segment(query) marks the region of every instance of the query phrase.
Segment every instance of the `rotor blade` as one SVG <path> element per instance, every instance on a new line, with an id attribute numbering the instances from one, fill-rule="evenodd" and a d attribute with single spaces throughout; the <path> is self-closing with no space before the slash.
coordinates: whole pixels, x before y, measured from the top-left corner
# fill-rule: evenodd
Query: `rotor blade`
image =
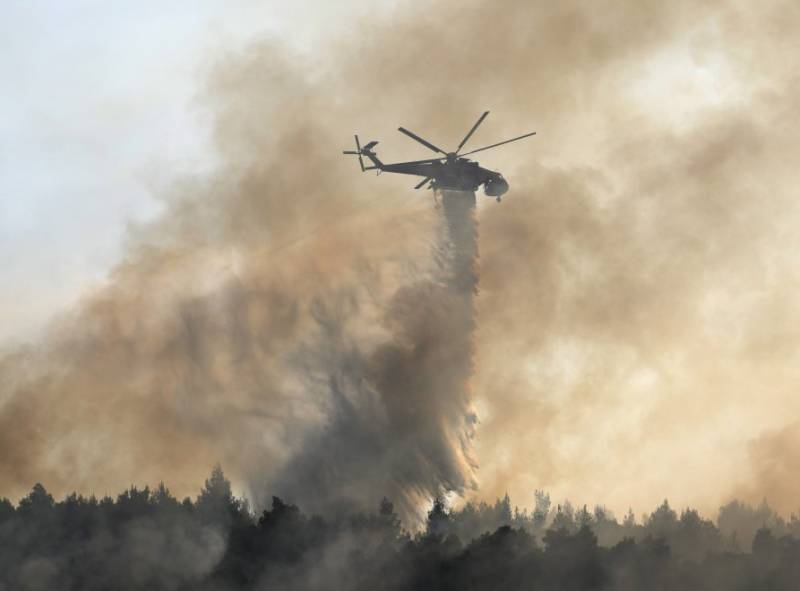
<path id="1" fill-rule="evenodd" d="M 412 132 L 400 126 L 397 130 L 422 144 L 432 150 L 439 153 L 446 154 L 444 151 L 427 141 L 418 136 Z"/>
<path id="2" fill-rule="evenodd" d="M 366 171 L 365 170 L 365 167 L 363 161 L 363 159 L 361 153 L 361 148 L 357 134 L 355 135 L 354 136 L 356 145 L 358 152 L 358 158 L 359 162 L 362 172 Z"/>
<path id="3" fill-rule="evenodd" d="M 478 120 L 470 130 L 458 146 L 455 153 L 458 153 L 478 127 L 488 115 L 490 111 L 487 111 L 482 114 Z"/>
<path id="4" fill-rule="evenodd" d="M 341 153 L 348 155 L 357 155 L 360 153 L 356 151 L 344 151 Z"/>
<path id="5" fill-rule="evenodd" d="M 431 177 L 425 177 L 420 183 L 414 187 L 415 190 L 419 189 L 425 184 L 431 180 Z"/>
<path id="6" fill-rule="evenodd" d="M 461 155 L 459 156 L 465 156 L 479 152 L 502 145 L 516 141 L 536 134 L 536 132 L 532 132 L 527 134 L 511 139 L 494 144 L 477 149 Z"/>

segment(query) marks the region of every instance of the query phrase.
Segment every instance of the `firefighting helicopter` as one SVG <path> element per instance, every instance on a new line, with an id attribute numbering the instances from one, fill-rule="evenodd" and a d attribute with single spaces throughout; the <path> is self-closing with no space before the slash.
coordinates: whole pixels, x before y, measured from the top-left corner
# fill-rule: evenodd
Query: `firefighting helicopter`
<path id="1" fill-rule="evenodd" d="M 358 135 L 354 135 L 356 150 L 345 150 L 342 154 L 357 155 L 362 172 L 376 169 L 378 173 L 387 172 L 425 177 L 413 189 L 419 189 L 426 185 L 428 189 L 438 189 L 475 192 L 482 185 L 487 196 L 495 197 L 498 203 L 509 188 L 508 182 L 504 179 L 501 173 L 486 169 L 466 157 L 473 154 L 532 136 L 537 132 L 532 132 L 510 139 L 460 154 L 463 147 L 490 112 L 486 111 L 478 119 L 454 151 L 450 152 L 445 151 L 405 128 L 399 127 L 399 131 L 435 152 L 443 154 L 443 156 L 425 160 L 386 164 L 381 161 L 373 150 L 379 141 L 371 141 L 362 147 Z M 362 156 L 366 156 L 372 162 L 372 166 L 365 166 Z"/>

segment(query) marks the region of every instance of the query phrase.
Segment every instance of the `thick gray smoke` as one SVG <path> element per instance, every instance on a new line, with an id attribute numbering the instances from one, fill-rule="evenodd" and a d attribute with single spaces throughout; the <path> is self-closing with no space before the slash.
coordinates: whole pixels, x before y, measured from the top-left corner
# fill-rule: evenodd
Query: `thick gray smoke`
<path id="1" fill-rule="evenodd" d="M 374 347 L 365 347 L 347 334 L 339 313 L 326 301 L 317 301 L 314 314 L 321 330 L 319 337 L 309 348 L 298 353 L 298 365 L 304 369 L 309 389 L 318 389 L 330 398 L 328 416 L 321 428 L 304 440 L 301 452 L 289 460 L 275 480 L 277 491 L 311 510 L 350 509 L 375 505 L 382 494 L 396 500 L 403 515 L 412 521 L 421 504 L 436 495 L 454 491 L 460 493 L 474 485 L 474 463 L 471 443 L 476 418 L 471 409 L 470 382 L 473 362 L 474 298 L 477 286 L 477 240 L 474 193 L 445 191 L 441 196 L 443 207 L 433 248 L 436 263 L 426 276 L 400 287 L 390 299 L 379 321 L 389 337 Z"/>

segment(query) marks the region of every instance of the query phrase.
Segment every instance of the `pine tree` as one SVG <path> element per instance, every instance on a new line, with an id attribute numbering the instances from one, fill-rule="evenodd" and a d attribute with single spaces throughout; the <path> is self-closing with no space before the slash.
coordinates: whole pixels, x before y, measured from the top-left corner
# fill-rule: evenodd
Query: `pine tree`
<path id="1" fill-rule="evenodd" d="M 427 525 L 427 534 L 430 536 L 435 536 L 443 538 L 449 533 L 450 517 L 446 509 L 443 499 L 437 495 L 434 500 L 433 506 L 428 514 Z"/>
<path id="2" fill-rule="evenodd" d="M 204 521 L 224 526 L 230 526 L 239 512 L 239 504 L 233 496 L 230 482 L 226 478 L 220 465 L 216 464 L 213 469 L 210 478 L 206 480 L 204 486 L 197 499 L 196 508 L 199 514 Z"/>

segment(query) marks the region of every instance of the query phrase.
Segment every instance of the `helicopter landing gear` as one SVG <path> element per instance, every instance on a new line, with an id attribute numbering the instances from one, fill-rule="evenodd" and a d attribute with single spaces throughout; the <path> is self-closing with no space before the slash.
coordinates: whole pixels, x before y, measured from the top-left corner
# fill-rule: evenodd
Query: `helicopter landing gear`
<path id="1" fill-rule="evenodd" d="M 496 200 L 499 204 L 501 201 L 501 197 L 498 196 L 496 199 Z"/>

